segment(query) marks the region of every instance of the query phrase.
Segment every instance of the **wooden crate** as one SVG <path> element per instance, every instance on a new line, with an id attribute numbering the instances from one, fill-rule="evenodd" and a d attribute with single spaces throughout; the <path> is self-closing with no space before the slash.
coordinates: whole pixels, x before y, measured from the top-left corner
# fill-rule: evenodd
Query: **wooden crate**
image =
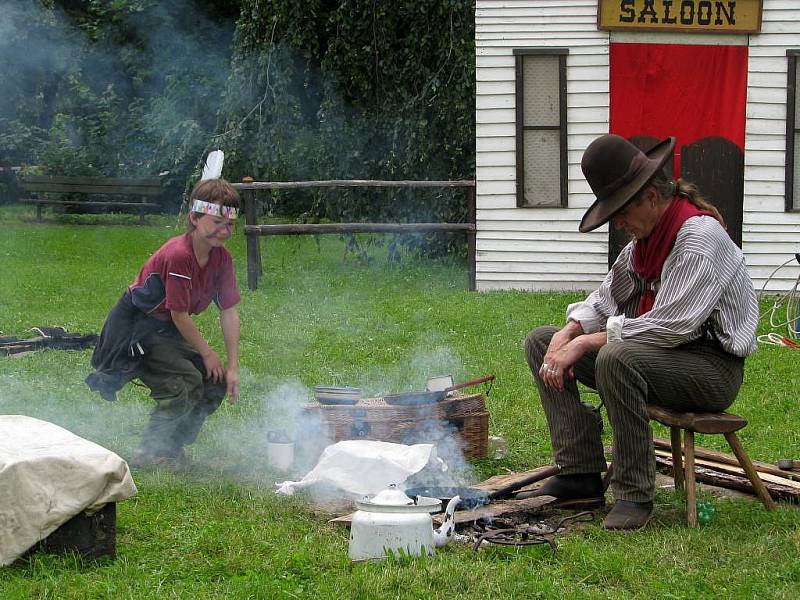
<path id="1" fill-rule="evenodd" d="M 62 525 L 47 537 L 36 544 L 25 555 L 40 551 L 52 554 L 64 554 L 68 552 L 76 552 L 85 560 L 92 560 L 106 556 L 114 557 L 116 553 L 116 503 L 107 503 L 107 505 L 89 517 L 83 511 Z"/>

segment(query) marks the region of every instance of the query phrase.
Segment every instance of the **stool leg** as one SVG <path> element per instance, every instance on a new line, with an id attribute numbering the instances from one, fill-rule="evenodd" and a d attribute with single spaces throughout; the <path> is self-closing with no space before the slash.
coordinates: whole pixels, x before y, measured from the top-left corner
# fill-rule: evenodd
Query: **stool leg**
<path id="1" fill-rule="evenodd" d="M 677 427 L 671 427 L 670 429 L 672 457 L 673 463 L 673 474 L 675 490 L 680 492 L 684 487 L 684 476 L 682 456 L 681 428 Z"/>
<path id="2" fill-rule="evenodd" d="M 695 458 L 694 453 L 694 432 L 690 430 L 685 430 L 685 447 L 684 451 L 685 463 L 685 475 L 687 498 L 687 519 L 689 527 L 697 527 L 696 485 L 695 483 L 694 462 Z"/>
<path id="3" fill-rule="evenodd" d="M 724 435 L 755 491 L 768 511 L 773 510 L 777 508 L 769 493 L 760 479 L 753 465 L 735 433 L 724 433 Z"/>

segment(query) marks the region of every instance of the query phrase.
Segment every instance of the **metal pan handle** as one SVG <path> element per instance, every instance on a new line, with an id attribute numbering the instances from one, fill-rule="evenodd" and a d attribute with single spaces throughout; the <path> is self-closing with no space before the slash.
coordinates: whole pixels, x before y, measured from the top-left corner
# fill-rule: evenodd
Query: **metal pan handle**
<path id="1" fill-rule="evenodd" d="M 448 387 L 443 391 L 448 392 L 476 385 L 489 381 L 495 381 L 495 375 L 488 375 L 482 377 L 465 382 L 457 384 Z"/>

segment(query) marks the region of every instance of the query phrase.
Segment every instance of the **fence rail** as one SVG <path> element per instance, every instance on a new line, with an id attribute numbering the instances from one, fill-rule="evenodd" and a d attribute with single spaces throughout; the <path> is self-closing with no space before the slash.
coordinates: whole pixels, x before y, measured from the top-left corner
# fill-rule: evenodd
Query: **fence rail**
<path id="1" fill-rule="evenodd" d="M 257 289 L 259 277 L 263 274 L 259 236 L 284 235 L 308 235 L 364 233 L 464 232 L 467 236 L 468 254 L 468 284 L 470 291 L 474 291 L 476 275 L 475 267 L 476 235 L 475 182 L 471 180 L 438 181 L 334 180 L 284 182 L 257 182 L 247 176 L 241 183 L 233 184 L 242 194 L 245 217 L 245 232 L 247 239 L 247 267 L 248 287 L 252 290 Z M 464 188 L 468 214 L 466 223 L 350 223 L 261 225 L 257 223 L 256 192 L 262 190 L 355 187 L 396 188 Z"/>

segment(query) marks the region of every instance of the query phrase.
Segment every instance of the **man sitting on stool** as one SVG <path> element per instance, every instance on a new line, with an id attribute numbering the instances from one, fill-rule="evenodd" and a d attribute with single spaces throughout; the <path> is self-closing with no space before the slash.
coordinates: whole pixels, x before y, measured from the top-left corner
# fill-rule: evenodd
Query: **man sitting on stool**
<path id="1" fill-rule="evenodd" d="M 587 233 L 610 221 L 635 237 L 620 254 L 598 290 L 567 309 L 567 324 L 561 329 L 540 326 L 526 338 L 526 357 L 537 385 L 549 427 L 556 463 L 562 467 L 561 473 L 531 495 L 550 495 L 564 501 L 593 498 L 601 505 L 603 494 L 601 472 L 606 470 L 600 423 L 592 407 L 581 403 L 575 379 L 597 390 L 607 410 L 613 434 L 612 460 L 615 466 L 611 483 L 616 502 L 603 523 L 606 529 L 636 529 L 645 526 L 651 516 L 655 484 L 655 458 L 646 404 L 650 403 L 682 411 L 723 411 L 733 403 L 743 379 L 744 357 L 754 352 L 758 310 L 755 295 L 742 252 L 727 235 L 719 212 L 690 183 L 669 180 L 661 169 L 674 151 L 675 139 L 671 137 L 657 144 L 646 155 L 622 137 L 606 134 L 588 145 L 580 166 L 597 199 L 585 214 L 578 230 Z"/>

